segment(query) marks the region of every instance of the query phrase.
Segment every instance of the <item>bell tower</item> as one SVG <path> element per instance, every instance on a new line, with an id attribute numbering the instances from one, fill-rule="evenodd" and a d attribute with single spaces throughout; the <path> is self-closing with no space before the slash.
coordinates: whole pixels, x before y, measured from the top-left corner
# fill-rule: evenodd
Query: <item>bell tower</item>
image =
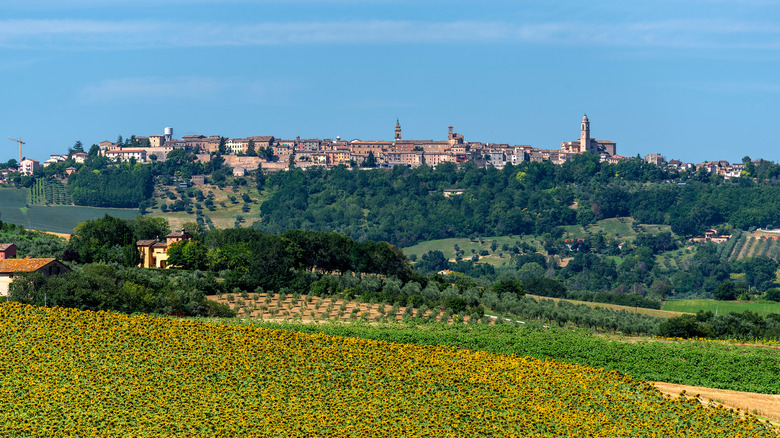
<path id="1" fill-rule="evenodd" d="M 400 141 L 401 139 L 401 128 L 399 120 L 397 118 L 397 122 L 395 127 L 395 131 L 394 140 L 396 141 Z"/>
<path id="2" fill-rule="evenodd" d="M 581 128 L 580 145 L 579 149 L 580 153 L 589 151 L 590 141 L 590 126 L 589 121 L 587 115 L 584 115 L 581 124 Z"/>

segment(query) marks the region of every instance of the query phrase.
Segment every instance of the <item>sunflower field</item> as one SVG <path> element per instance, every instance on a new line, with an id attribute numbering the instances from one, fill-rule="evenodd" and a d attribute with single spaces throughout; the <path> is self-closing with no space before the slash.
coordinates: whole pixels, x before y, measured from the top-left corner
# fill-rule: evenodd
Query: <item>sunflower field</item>
<path id="1" fill-rule="evenodd" d="M 667 399 L 649 385 L 616 372 L 579 365 L 440 346 L 413 345 L 262 328 L 246 325 L 229 325 L 59 308 L 42 308 L 6 302 L 0 306 L 0 435 L 17 437 L 94 436 L 140 437 L 259 436 L 575 436 L 634 437 L 638 436 L 775 437 L 772 428 L 751 416 L 701 405 L 696 398 Z"/>

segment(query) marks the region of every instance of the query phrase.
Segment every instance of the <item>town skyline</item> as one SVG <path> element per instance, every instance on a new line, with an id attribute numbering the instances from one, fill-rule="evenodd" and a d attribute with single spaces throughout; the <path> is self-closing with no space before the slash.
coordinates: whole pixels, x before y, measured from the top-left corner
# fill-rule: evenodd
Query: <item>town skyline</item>
<path id="1" fill-rule="evenodd" d="M 389 140 L 387 126 L 399 117 L 409 138 L 443 139 L 448 125 L 454 125 L 465 137 L 491 143 L 527 144 L 550 149 L 577 136 L 570 126 L 586 113 L 599 123 L 595 135 L 620 143 L 623 155 L 658 153 L 690 162 L 714 158 L 738 161 L 745 155 L 780 162 L 780 153 L 773 145 L 780 84 L 777 80 L 780 4 L 764 1 L 730 2 L 699 0 L 684 3 L 658 0 L 629 5 L 615 0 L 595 1 L 572 9 L 572 2 L 448 2 L 300 0 L 294 2 L 235 0 L 230 2 L 167 0 L 142 2 L 78 0 L 25 2 L 13 0 L 0 4 L 0 53 L 5 61 L 0 67 L 6 103 L 0 107 L 0 135 L 25 140 L 29 158 L 43 158 L 79 141 L 89 144 L 122 136 L 156 134 L 161 127 L 174 126 L 179 133 L 239 137 L 256 134 L 283 137 Z M 13 142 L 4 139 L 3 160 L 17 156 Z"/>
<path id="2" fill-rule="evenodd" d="M 133 160 L 138 163 L 165 161 L 168 153 L 177 149 L 196 154 L 199 161 L 208 162 L 217 154 L 225 156 L 227 165 L 239 168 L 243 173 L 259 166 L 272 171 L 287 169 L 292 162 L 295 167 L 328 166 L 344 165 L 363 167 L 369 161 L 368 167 L 393 167 L 399 165 L 414 167 L 425 164 L 435 167 L 440 163 L 449 162 L 459 164 L 473 162 L 480 166 L 489 166 L 503 169 L 507 164 L 518 165 L 524 162 L 538 162 L 547 161 L 560 165 L 579 153 L 590 152 L 597 154 L 601 162 L 617 163 L 630 158 L 640 158 L 651 164 L 682 170 L 704 168 L 727 178 L 739 177 L 744 167 L 740 161 L 731 162 L 717 157 L 710 157 L 692 162 L 687 162 L 676 157 L 653 153 L 628 156 L 618 154 L 616 141 L 593 138 L 589 119 L 586 113 L 581 120 L 579 138 L 561 142 L 559 147 L 546 148 L 525 144 L 483 142 L 476 139 L 469 139 L 449 126 L 447 140 L 427 139 L 411 139 L 404 137 L 400 119 L 396 119 L 392 139 L 344 139 L 339 136 L 332 138 L 303 138 L 286 139 L 269 135 L 253 135 L 238 137 L 227 137 L 219 135 L 186 134 L 177 139 L 173 127 L 165 127 L 160 134 L 118 136 L 115 142 L 104 140 L 98 143 L 76 145 L 50 155 L 44 162 L 21 154 L 19 170 L 24 174 L 30 174 L 38 167 L 62 162 L 72 157 L 80 164 L 87 159 L 87 152 L 96 147 L 99 154 L 117 162 Z M 754 163 L 765 158 L 751 157 Z"/>
<path id="3" fill-rule="evenodd" d="M 64 154 L 53 154 L 44 162 L 20 156 L 19 171 L 23 175 L 33 174 L 37 168 L 65 162 L 71 160 L 77 165 L 86 163 L 91 155 L 100 155 L 115 163 L 127 162 L 144 164 L 167 161 L 168 155 L 176 151 L 192 154 L 194 160 L 207 164 L 215 159 L 233 168 L 233 176 L 242 176 L 259 168 L 268 171 L 278 171 L 293 168 L 348 166 L 352 168 L 392 168 L 397 166 L 416 167 L 424 165 L 435 167 L 444 163 L 459 165 L 472 163 L 480 167 L 493 167 L 501 170 L 508 165 L 519 165 L 526 162 L 550 162 L 559 166 L 583 153 L 593 153 L 601 163 L 617 164 L 631 158 L 618 154 L 616 142 L 592 137 L 590 118 L 585 114 L 580 122 L 579 139 L 561 142 L 559 148 L 538 148 L 531 145 L 489 143 L 469 140 L 449 126 L 447 140 L 419 139 L 404 138 L 400 120 L 396 119 L 393 140 L 354 140 L 309 138 L 282 139 L 271 135 L 231 138 L 215 135 L 183 135 L 180 139 L 175 137 L 173 127 L 165 127 L 162 134 L 143 136 L 133 135 L 126 139 L 118 137 L 116 142 L 105 140 L 90 146 L 76 144 Z M 735 162 L 719 159 L 709 159 L 697 163 L 685 162 L 656 153 L 636 156 L 650 164 L 680 171 L 697 171 L 701 169 L 728 179 L 742 177 L 747 161 Z M 11 173 L 13 169 L 0 169 L 0 182 Z M 70 166 L 63 170 L 66 176 L 76 172 L 77 168 Z"/>

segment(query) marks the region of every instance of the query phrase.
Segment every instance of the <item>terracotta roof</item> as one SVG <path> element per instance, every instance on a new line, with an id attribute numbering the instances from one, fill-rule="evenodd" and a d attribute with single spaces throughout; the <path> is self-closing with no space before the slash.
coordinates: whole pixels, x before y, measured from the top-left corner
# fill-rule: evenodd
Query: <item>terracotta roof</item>
<path id="1" fill-rule="evenodd" d="M 0 273 L 34 272 L 55 261 L 55 258 L 25 258 L 23 259 L 8 259 L 0 260 Z"/>
<path id="2" fill-rule="evenodd" d="M 7 249 L 13 245 L 14 246 L 16 245 L 12 243 L 0 243 L 0 251 L 3 251 Z"/>
<path id="3" fill-rule="evenodd" d="M 167 235 L 166 234 L 166 238 L 179 237 L 183 237 L 188 236 L 192 237 L 191 234 L 184 231 L 174 231 Z"/>
<path id="4" fill-rule="evenodd" d="M 253 137 L 248 137 L 248 139 L 252 139 L 254 141 L 258 141 L 267 142 L 272 140 L 275 138 L 272 136 L 251 136 Z"/>
<path id="5" fill-rule="evenodd" d="M 158 242 L 157 241 L 157 240 L 152 239 L 154 240 L 141 240 L 137 241 L 136 246 L 150 246 Z"/>
<path id="6" fill-rule="evenodd" d="M 167 248 L 167 243 L 163 242 L 156 242 L 150 247 L 155 248 Z"/>

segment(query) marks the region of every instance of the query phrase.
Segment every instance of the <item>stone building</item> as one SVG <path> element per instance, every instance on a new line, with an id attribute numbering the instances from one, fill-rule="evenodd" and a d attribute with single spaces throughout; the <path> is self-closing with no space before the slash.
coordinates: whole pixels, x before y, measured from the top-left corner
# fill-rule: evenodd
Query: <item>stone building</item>
<path id="1" fill-rule="evenodd" d="M 616 143 L 608 140 L 596 140 L 590 136 L 590 123 L 587 115 L 584 115 L 581 124 L 581 131 L 580 138 L 574 141 L 564 142 L 561 145 L 561 150 L 570 153 L 579 153 L 590 152 L 598 154 L 606 153 L 611 156 L 616 154 Z"/>
<path id="2" fill-rule="evenodd" d="M 72 270 L 54 258 L 27 258 L 21 259 L 4 259 L 0 260 L 0 296 L 9 296 L 10 285 L 13 281 L 15 276 L 20 274 L 37 272 L 47 276 L 64 274 Z"/>
<path id="3" fill-rule="evenodd" d="M 162 242 L 156 239 L 148 240 L 140 240 L 136 242 L 136 247 L 140 254 L 141 260 L 138 267 L 143 268 L 154 268 L 163 269 L 168 267 L 168 249 L 171 244 L 185 240 L 190 240 L 194 237 L 182 229 L 181 231 L 173 232 L 166 236 L 166 241 Z"/>

